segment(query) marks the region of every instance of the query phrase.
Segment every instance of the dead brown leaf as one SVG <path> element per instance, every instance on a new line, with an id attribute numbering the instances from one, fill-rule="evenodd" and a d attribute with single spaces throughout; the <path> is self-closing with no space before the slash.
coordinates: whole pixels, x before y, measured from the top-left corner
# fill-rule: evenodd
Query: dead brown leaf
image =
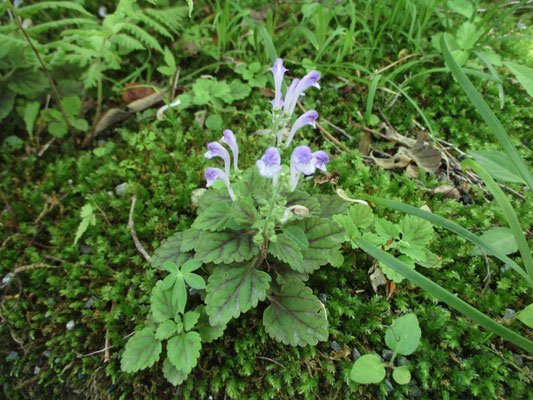
<path id="1" fill-rule="evenodd" d="M 372 142 L 372 137 L 370 133 L 369 132 L 365 132 L 362 137 L 359 143 L 359 150 L 361 154 L 365 156 L 369 155 L 370 151 L 370 147 Z"/>
<path id="2" fill-rule="evenodd" d="M 398 153 L 394 156 L 388 158 L 384 158 L 376 157 L 372 151 L 370 154 L 371 159 L 379 166 L 385 169 L 403 168 L 407 166 L 411 161 L 411 160 L 407 155 Z"/>
<path id="3" fill-rule="evenodd" d="M 414 146 L 410 150 L 410 154 L 412 158 L 417 164 L 419 166 L 431 173 L 435 173 L 440 166 L 442 158 L 441 152 L 437 149 L 428 141 L 424 133 L 419 134 L 416 142 Z"/>
<path id="4" fill-rule="evenodd" d="M 436 188 L 435 188 L 430 191 L 433 194 L 442 194 L 443 199 L 444 198 L 449 198 L 457 200 L 461 200 L 461 194 L 458 189 L 450 185 L 442 185 Z"/>
<path id="5" fill-rule="evenodd" d="M 102 117 L 95 128 L 95 135 L 103 131 L 109 127 L 124 121 L 131 117 L 131 113 L 120 109 L 112 108 L 107 111 Z"/>

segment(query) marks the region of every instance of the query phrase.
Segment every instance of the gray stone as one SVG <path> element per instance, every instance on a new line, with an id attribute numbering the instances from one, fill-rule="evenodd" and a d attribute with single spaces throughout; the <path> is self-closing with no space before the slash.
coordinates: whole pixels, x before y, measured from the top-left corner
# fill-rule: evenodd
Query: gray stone
<path id="1" fill-rule="evenodd" d="M 342 350 L 342 346 L 338 343 L 336 341 L 332 341 L 330 346 L 333 351 L 338 352 Z"/>
<path id="2" fill-rule="evenodd" d="M 382 351 L 382 356 L 383 360 L 388 361 L 390 361 L 393 355 L 394 354 L 392 350 L 386 349 Z"/>
<path id="3" fill-rule="evenodd" d="M 504 319 L 509 320 L 510 320 L 515 313 L 516 313 L 513 309 L 507 308 L 506 308 L 504 312 Z"/>
<path id="4" fill-rule="evenodd" d="M 19 359 L 19 353 L 15 351 L 11 351 L 8 355 L 8 358 L 13 361 L 15 361 Z"/>
<path id="5" fill-rule="evenodd" d="M 128 186 L 127 182 L 125 182 L 121 184 L 116 186 L 115 190 L 116 194 L 121 195 L 125 194 L 128 188 Z"/>
<path id="6" fill-rule="evenodd" d="M 361 354 L 355 347 L 352 351 L 352 357 L 353 361 L 355 361 L 361 357 Z"/>
<path id="7" fill-rule="evenodd" d="M 422 395 L 422 391 L 421 390 L 417 385 L 414 385 L 409 388 L 409 395 L 414 398 L 420 397 Z"/>
<path id="8" fill-rule="evenodd" d="M 66 324 L 66 329 L 70 331 L 73 330 L 73 329 L 75 325 L 75 321 L 71 320 Z"/>
<path id="9" fill-rule="evenodd" d="M 327 295 L 323 293 L 320 293 L 318 296 L 319 300 L 325 305 L 327 302 Z"/>
<path id="10" fill-rule="evenodd" d="M 404 366 L 408 364 L 408 360 L 405 356 L 401 356 L 396 359 L 396 365 L 399 366 Z"/>

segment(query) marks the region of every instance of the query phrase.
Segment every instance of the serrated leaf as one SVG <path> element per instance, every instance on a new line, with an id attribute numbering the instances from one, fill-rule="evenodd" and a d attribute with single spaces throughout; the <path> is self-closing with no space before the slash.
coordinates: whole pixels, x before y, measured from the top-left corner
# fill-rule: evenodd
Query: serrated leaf
<path id="1" fill-rule="evenodd" d="M 412 354 L 416 350 L 419 345 L 421 336 L 421 332 L 417 318 L 414 313 L 410 313 L 396 319 L 393 323 L 391 327 L 387 328 L 385 339 L 387 346 L 397 354 L 408 355 Z"/>
<path id="2" fill-rule="evenodd" d="M 203 232 L 195 246 L 196 254 L 196 259 L 201 260 L 205 263 L 212 262 L 216 264 L 223 263 L 241 262 L 252 258 L 259 253 L 259 246 L 253 242 L 253 235 L 247 232 Z"/>
<path id="3" fill-rule="evenodd" d="M 10 90 L 18 94 L 34 96 L 48 87 L 48 81 L 45 75 L 40 71 L 35 71 L 27 69 L 20 69 L 10 76 L 9 81 L 7 85 Z"/>
<path id="4" fill-rule="evenodd" d="M 244 99 L 249 96 L 251 90 L 250 86 L 243 83 L 239 80 L 237 79 L 233 79 L 229 84 L 229 92 L 233 100 L 240 100 Z"/>
<path id="5" fill-rule="evenodd" d="M 255 269 L 254 263 L 249 263 L 244 265 L 231 267 L 227 265 L 221 265 L 215 268 L 209 279 L 207 289 L 207 295 L 205 299 L 206 305 L 206 311 L 210 318 L 209 319 L 211 325 L 225 324 L 233 318 L 237 318 L 242 313 L 244 313 L 250 309 L 257 306 L 258 302 L 264 300 L 266 296 L 266 291 L 269 288 L 271 279 L 269 274 Z"/>
<path id="6" fill-rule="evenodd" d="M 203 233 L 203 231 L 190 228 L 190 229 L 187 230 L 183 232 L 182 240 L 181 245 L 181 250 L 184 251 L 188 251 L 193 250 L 199 241 Z"/>
<path id="7" fill-rule="evenodd" d="M 376 233 L 383 238 L 388 241 L 392 239 L 397 239 L 399 235 L 399 230 L 397 226 L 393 223 L 384 219 L 380 218 L 376 219 L 374 225 Z"/>
<path id="8" fill-rule="evenodd" d="M 281 342 L 295 346 L 315 345 L 320 341 L 325 341 L 328 337 L 328 323 L 325 310 L 322 304 L 312 293 L 311 289 L 307 287 L 301 282 L 294 281 L 282 288 L 281 294 L 277 296 L 271 295 L 269 298 L 272 304 L 264 311 L 263 319 L 263 323 L 268 334 L 273 338 Z"/>
<path id="9" fill-rule="evenodd" d="M 49 123 L 48 126 L 48 130 L 51 135 L 56 137 L 59 138 L 63 138 L 68 132 L 68 127 L 65 121 L 64 120 L 60 120 L 58 121 Z"/>
<path id="10" fill-rule="evenodd" d="M 333 215 L 344 214 L 348 211 L 349 204 L 344 200 L 338 196 L 320 194 L 312 197 L 317 199 L 320 205 L 320 213 L 317 215 L 323 218 L 331 218 Z"/>
<path id="11" fill-rule="evenodd" d="M 218 202 L 220 203 L 215 203 L 202 211 L 195 220 L 192 225 L 192 229 L 215 231 L 220 231 L 226 228 L 232 219 L 231 209 L 231 205 L 225 202 Z"/>
<path id="12" fill-rule="evenodd" d="M 277 234 L 277 238 L 276 242 L 270 242 L 268 250 L 275 257 L 281 261 L 287 263 L 296 269 L 302 270 L 301 265 L 303 258 L 301 247 L 297 242 L 295 242 L 291 236 L 285 233 Z"/>
<path id="13" fill-rule="evenodd" d="M 161 341 L 168 338 L 178 331 L 178 327 L 176 323 L 169 319 L 160 324 L 157 329 L 155 333 L 155 337 L 156 339 Z"/>
<path id="14" fill-rule="evenodd" d="M 470 1 L 464 0 L 448 0 L 447 5 L 450 9 L 463 16 L 469 19 L 474 11 L 474 7 L 472 3 Z"/>
<path id="15" fill-rule="evenodd" d="M 248 198 L 252 197 L 256 199 L 264 199 L 270 191 L 266 186 L 270 184 L 270 180 L 264 178 L 260 176 L 259 172 L 256 166 L 254 166 L 249 168 L 244 172 L 242 181 L 239 186 L 239 191 L 242 198 Z"/>
<path id="16" fill-rule="evenodd" d="M 152 366 L 159 358 L 162 348 L 161 342 L 155 338 L 154 332 L 147 327 L 130 338 L 126 344 L 124 353 L 123 353 L 121 361 L 121 369 L 125 372 L 134 372 Z"/>
<path id="17" fill-rule="evenodd" d="M 418 246 L 422 247 L 427 245 L 433 237 L 433 228 L 431 223 L 423 219 L 412 216 L 406 216 L 398 225 L 399 230 L 402 234 L 402 241 L 414 246 Z"/>
<path id="18" fill-rule="evenodd" d="M 432 252 L 426 248 L 427 249 L 424 249 L 425 254 L 425 258 L 423 259 L 417 259 L 415 262 L 419 265 L 426 268 L 440 268 L 442 264 L 442 257 L 440 257 Z"/>
<path id="19" fill-rule="evenodd" d="M 187 261 L 192 258 L 192 255 L 184 250 L 182 250 L 183 232 L 177 232 L 164 241 L 158 249 L 156 249 L 152 257 L 152 266 L 157 267 L 161 266 L 165 261 L 169 260 L 173 262 L 177 265 L 182 265 Z"/>
<path id="20" fill-rule="evenodd" d="M 213 130 L 217 130 L 221 128 L 223 123 L 222 117 L 218 114 L 210 114 L 205 121 L 205 125 L 208 129 Z"/>
<path id="21" fill-rule="evenodd" d="M 159 280 L 156 284 L 152 292 L 151 299 L 150 297 L 152 315 L 153 315 L 155 321 L 159 323 L 163 322 L 169 319 L 173 318 L 177 311 L 176 306 L 173 301 L 172 294 L 172 289 L 163 290 L 163 281 Z"/>
<path id="22" fill-rule="evenodd" d="M 296 191 L 289 193 L 286 198 L 287 202 L 285 207 L 291 207 L 296 205 L 300 205 L 306 207 L 309 211 L 309 216 L 316 215 L 320 214 L 321 210 L 320 204 L 317 198 L 308 194 L 307 192 L 296 190 Z"/>
<path id="23" fill-rule="evenodd" d="M 218 188 L 216 184 L 202 195 L 198 203 L 198 213 L 202 213 L 206 209 L 214 204 L 222 202 L 228 203 L 228 207 L 233 203 L 225 185 Z"/>
<path id="24" fill-rule="evenodd" d="M 40 102 L 28 102 L 24 110 L 24 120 L 26 128 L 29 134 L 30 138 L 33 138 L 33 130 L 35 121 L 39 113 L 40 107 Z"/>
<path id="25" fill-rule="evenodd" d="M 385 378 L 386 372 L 383 362 L 376 354 L 368 354 L 362 356 L 356 360 L 351 370 L 350 377 L 353 380 L 358 383 L 364 384 L 379 383 Z"/>
<path id="26" fill-rule="evenodd" d="M 255 207 L 253 201 L 249 198 L 243 198 L 232 203 L 231 209 L 231 214 L 230 216 L 234 222 L 236 224 L 242 227 L 248 227 L 253 225 L 254 223 L 262 218 L 261 216 Z"/>
<path id="27" fill-rule="evenodd" d="M 182 384 L 186 379 L 188 375 L 182 371 L 179 370 L 173 365 L 168 357 L 166 357 L 162 369 L 164 377 L 173 385 L 176 386 Z"/>
<path id="28" fill-rule="evenodd" d="M 201 314 L 196 327 L 201 336 L 203 342 L 210 343 L 223 335 L 224 331 L 226 328 L 226 324 L 219 324 L 212 326 L 209 322 L 209 316 L 205 310 L 205 306 L 201 305 L 195 309 Z"/>
<path id="29" fill-rule="evenodd" d="M 398 366 L 400 367 L 395 367 L 393 370 L 393 378 L 397 383 L 401 385 L 405 385 L 409 383 L 411 379 L 411 374 L 407 366 Z"/>
<path id="30" fill-rule="evenodd" d="M 10 113 L 13 108 L 15 100 L 16 94 L 12 91 L 4 87 L 0 87 L 0 121 L 4 119 Z"/>
<path id="31" fill-rule="evenodd" d="M 304 231 L 308 241 L 308 247 L 302 251 L 303 258 L 302 262 L 295 266 L 290 266 L 299 272 L 305 272 L 309 273 L 317 269 L 323 265 L 329 264 L 332 259 L 338 259 L 338 255 L 340 246 L 343 241 L 343 228 L 339 226 L 331 220 L 317 217 L 311 217 L 298 221 L 295 225 L 299 226 Z"/>
<path id="32" fill-rule="evenodd" d="M 393 281 L 397 283 L 399 283 L 403 281 L 403 276 L 394 271 L 391 267 L 390 269 L 385 263 L 379 262 L 379 266 L 384 274 L 386 275 L 387 279 Z M 413 269 L 415 269 L 415 262 L 410 258 L 404 255 L 402 255 L 397 257 L 397 259 L 403 262 L 407 265 Z"/>
<path id="33" fill-rule="evenodd" d="M 459 28 L 456 35 L 456 40 L 461 49 L 466 50 L 470 50 L 474 45 L 478 39 L 480 34 L 480 30 L 471 22 L 467 21 L 462 24 Z"/>
<path id="34" fill-rule="evenodd" d="M 183 333 L 170 339 L 167 344 L 167 355 L 173 366 L 179 371 L 181 371 L 186 374 L 189 374 L 193 368 L 197 365 L 197 361 L 200 355 L 201 343 L 201 338 L 198 332 L 191 332 Z"/>
<path id="35" fill-rule="evenodd" d="M 184 331 L 188 331 L 194 328 L 198 321 L 200 316 L 200 313 L 195 311 L 188 311 L 188 312 L 184 314 L 183 319 Z"/>
<path id="36" fill-rule="evenodd" d="M 77 96 L 67 96 L 69 97 L 64 97 L 61 101 L 61 103 L 65 112 L 68 116 L 76 116 L 80 113 L 81 109 L 81 99 Z"/>

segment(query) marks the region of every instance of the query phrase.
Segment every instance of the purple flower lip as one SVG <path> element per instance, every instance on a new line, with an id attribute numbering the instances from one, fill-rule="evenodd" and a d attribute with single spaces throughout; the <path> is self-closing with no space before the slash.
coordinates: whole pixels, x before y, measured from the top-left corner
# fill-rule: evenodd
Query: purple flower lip
<path id="1" fill-rule="evenodd" d="M 313 153 L 312 154 L 316 168 L 317 168 L 325 172 L 327 172 L 327 170 L 325 164 L 329 162 L 329 156 L 323 151 L 320 150 Z"/>
<path id="2" fill-rule="evenodd" d="M 292 192 L 296 188 L 301 174 L 307 175 L 311 175 L 315 172 L 317 168 L 326 171 L 325 163 L 329 162 L 329 158 L 324 151 L 319 151 L 312 153 L 310 148 L 307 146 L 297 146 L 294 150 L 291 156 L 290 165 L 290 185 Z"/>
<path id="3" fill-rule="evenodd" d="M 293 112 L 299 98 L 309 87 L 313 86 L 320 89 L 320 85 L 317 83 L 320 78 L 320 72 L 313 70 L 307 74 L 300 80 L 294 80 L 291 85 L 291 86 L 287 92 L 284 105 L 284 111 L 286 115 L 290 116 Z"/>
<path id="4" fill-rule="evenodd" d="M 235 201 L 235 196 L 233 191 L 231 188 L 228 176 L 220 169 L 211 167 L 206 169 L 204 176 L 207 182 L 206 188 L 212 186 L 216 180 L 220 180 L 224 182 L 226 186 L 232 200 Z"/>
<path id="5" fill-rule="evenodd" d="M 278 149 L 274 147 L 269 147 L 265 152 L 263 156 L 256 162 L 260 175 L 264 177 L 269 178 L 274 177 L 278 175 L 282 168 L 280 164 L 281 162 L 281 158 Z"/>
<path id="6" fill-rule="evenodd" d="M 281 90 L 283 79 L 284 74 L 287 70 L 283 65 L 283 59 L 279 58 L 275 60 L 273 67 L 269 70 L 273 73 L 275 86 L 275 97 L 273 101 L 272 100 L 273 109 L 279 109 L 283 106 L 283 102 Z"/>
<path id="7" fill-rule="evenodd" d="M 227 150 L 223 146 L 216 142 L 211 142 L 207 144 L 208 151 L 203 155 L 207 158 L 210 159 L 214 157 L 220 157 L 224 160 L 225 166 L 225 173 L 229 178 L 230 168 L 230 156 Z"/>
<path id="8" fill-rule="evenodd" d="M 236 171 L 238 168 L 238 161 L 239 151 L 238 144 L 237 144 L 235 136 L 231 130 L 227 129 L 223 131 L 223 137 L 219 140 L 222 142 L 228 145 L 231 150 L 233 154 L 234 168 Z"/>
<path id="9" fill-rule="evenodd" d="M 286 142 L 286 147 L 288 147 L 292 141 L 295 134 L 298 130 L 307 125 L 312 125 L 316 130 L 316 124 L 315 122 L 318 117 L 318 113 L 314 110 L 310 110 L 303 114 L 296 120 L 291 129 L 288 138 Z"/>

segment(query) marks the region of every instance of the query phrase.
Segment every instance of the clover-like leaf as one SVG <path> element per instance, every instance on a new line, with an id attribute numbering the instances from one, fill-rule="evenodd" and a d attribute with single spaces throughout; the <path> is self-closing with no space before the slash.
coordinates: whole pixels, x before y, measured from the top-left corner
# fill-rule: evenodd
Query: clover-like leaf
<path id="1" fill-rule="evenodd" d="M 121 369 L 125 372 L 134 372 L 152 366 L 155 362 L 159 360 L 160 354 L 162 350 L 162 346 L 160 341 L 156 339 L 154 332 L 148 327 L 137 333 L 129 339 L 125 346 L 125 350 L 122 356 L 121 363 Z"/>
<path id="2" fill-rule="evenodd" d="M 328 337 L 328 323 L 324 306 L 312 293 L 311 289 L 307 287 L 301 282 L 294 281 L 282 287 L 281 295 L 272 295 L 268 297 L 272 304 L 264 311 L 263 319 L 263 323 L 268 334 L 273 338 L 281 342 L 295 346 L 315 345 L 320 341 L 325 341 Z"/>
<path id="3" fill-rule="evenodd" d="M 420 343 L 421 333 L 417 317 L 414 313 L 410 313 L 398 318 L 393 322 L 392 326 L 387 329 L 385 339 L 387 346 L 397 354 L 408 355 L 412 354 L 416 350 Z"/>
<path id="4" fill-rule="evenodd" d="M 317 217 L 311 217 L 298 221 L 296 225 L 300 227 L 304 231 L 308 241 L 308 247 L 302 251 L 303 260 L 296 265 L 291 265 L 296 271 L 310 273 L 317 269 L 322 265 L 331 264 L 339 265 L 339 260 L 342 264 L 342 255 L 339 250 L 340 246 L 343 241 L 343 228 L 330 220 Z"/>
<path id="5" fill-rule="evenodd" d="M 177 310 L 176 304 L 173 303 L 172 294 L 172 289 L 163 290 L 163 281 L 159 280 L 156 284 L 152 292 L 151 299 L 150 297 L 152 315 L 153 315 L 155 321 L 160 323 L 166 320 L 173 318 Z"/>
<path id="6" fill-rule="evenodd" d="M 169 319 L 159 325 L 155 333 L 155 338 L 158 340 L 163 340 L 168 338 L 178 331 L 178 328 L 177 323 Z"/>
<path id="7" fill-rule="evenodd" d="M 192 225 L 192 229 L 215 231 L 219 231 L 225 229 L 228 225 L 231 220 L 232 215 L 230 214 L 231 208 L 230 204 L 226 202 L 219 202 L 211 205 L 200 213 Z"/>
<path id="8" fill-rule="evenodd" d="M 398 238 L 399 234 L 399 230 L 397 225 L 385 219 L 379 218 L 375 220 L 374 225 L 376 233 L 387 241 L 394 240 Z"/>
<path id="9" fill-rule="evenodd" d="M 251 308 L 256 307 L 259 301 L 263 301 L 266 296 L 266 291 L 270 285 L 271 278 L 269 274 L 265 272 L 257 270 L 253 262 L 238 266 L 221 265 L 216 268 L 209 278 L 207 289 L 207 295 L 205 299 L 206 305 L 206 309 L 209 319 L 211 325 L 225 324 L 230 320 L 237 317 Z"/>
<path id="10" fill-rule="evenodd" d="M 164 376 L 172 385 L 176 386 L 181 384 L 184 382 L 188 375 L 182 371 L 177 369 L 172 363 L 167 356 L 164 361 L 162 370 Z"/>
<path id="11" fill-rule="evenodd" d="M 259 246 L 253 242 L 253 235 L 247 232 L 230 232 L 203 232 L 195 248 L 196 252 L 196 259 L 201 260 L 205 263 L 212 262 L 216 264 L 223 263 L 241 262 L 250 259 L 259 253 Z"/>
<path id="12" fill-rule="evenodd" d="M 191 254 L 182 249 L 183 233 L 181 232 L 177 232 L 162 243 L 160 247 L 154 252 L 152 259 L 152 266 L 161 266 L 164 262 L 168 260 L 173 261 L 176 265 L 180 265 L 184 263 L 191 258 L 193 258 Z"/>
<path id="13" fill-rule="evenodd" d="M 406 216 L 398 225 L 399 229 L 402 234 L 402 242 L 406 242 L 413 246 L 417 246 L 422 247 L 427 245 L 433 238 L 434 234 L 432 224 L 429 222 L 420 218 L 412 216 Z"/>
<path id="14" fill-rule="evenodd" d="M 368 354 L 360 357 L 355 361 L 350 374 L 351 379 L 358 383 L 364 384 L 379 383 L 385 378 L 386 372 L 383 362 L 376 354 Z"/>
<path id="15" fill-rule="evenodd" d="M 371 209 L 369 206 L 361 204 L 355 204 L 350 207 L 345 215 L 339 214 L 333 216 L 333 220 L 340 226 L 344 228 L 344 240 L 351 242 L 352 248 L 358 248 L 354 241 L 355 239 L 360 238 L 362 234 L 361 229 L 367 228 L 372 224 L 374 217 Z"/>
<path id="16" fill-rule="evenodd" d="M 176 369 L 188 375 L 197 364 L 197 361 L 200 355 L 201 343 L 201 338 L 198 332 L 193 331 L 191 332 L 185 332 L 169 340 L 167 344 L 167 354 L 169 359 Z"/>

